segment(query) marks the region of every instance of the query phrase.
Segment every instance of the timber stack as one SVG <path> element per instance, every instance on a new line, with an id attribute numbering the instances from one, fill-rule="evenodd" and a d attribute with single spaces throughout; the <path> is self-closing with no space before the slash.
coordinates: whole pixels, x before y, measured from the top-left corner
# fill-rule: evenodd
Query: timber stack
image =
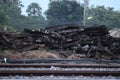
<path id="1" fill-rule="evenodd" d="M 62 25 L 60 26 L 50 27 L 43 29 L 36 30 L 28 29 L 23 29 L 25 30 L 21 33 L 11 32 L 7 32 L 1 31 L 0 34 L 0 46 L 3 48 L 9 48 L 14 49 L 20 51 L 24 51 L 29 50 L 38 49 L 42 47 L 46 47 L 50 49 L 61 50 L 70 50 L 75 52 L 76 53 L 85 54 L 89 57 L 97 57 L 101 55 L 107 55 L 111 56 L 115 58 L 118 56 L 116 55 L 120 55 L 120 38 L 115 38 L 109 35 L 108 29 L 107 29 L 105 25 L 89 27 L 85 28 L 74 25 Z"/>

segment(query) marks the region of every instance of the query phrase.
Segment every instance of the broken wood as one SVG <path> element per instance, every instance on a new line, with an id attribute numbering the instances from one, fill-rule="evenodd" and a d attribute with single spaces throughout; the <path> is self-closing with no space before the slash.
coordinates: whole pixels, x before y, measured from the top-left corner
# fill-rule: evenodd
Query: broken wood
<path id="1" fill-rule="evenodd" d="M 38 49 L 43 45 L 48 48 L 51 49 L 66 50 L 77 51 L 75 52 L 80 53 L 88 55 L 88 56 L 91 55 L 95 54 L 95 52 L 97 52 L 103 55 L 103 53 L 114 57 L 116 54 L 120 54 L 120 40 L 119 38 L 115 38 L 109 35 L 108 29 L 107 29 L 105 25 L 89 27 L 85 28 L 82 28 L 78 26 L 72 25 L 63 25 L 61 26 L 55 27 L 51 27 L 44 29 L 37 30 L 27 29 L 23 29 L 25 30 L 21 33 L 9 32 L 0 32 L 0 44 L 1 46 L 10 48 L 21 51 L 36 49 Z M 89 46 L 88 50 L 84 51 L 86 49 L 82 49 L 87 45 Z M 93 46 L 97 47 L 93 49 Z M 103 49 L 106 47 L 108 49 Z M 102 49 L 97 49 L 100 48 Z"/>

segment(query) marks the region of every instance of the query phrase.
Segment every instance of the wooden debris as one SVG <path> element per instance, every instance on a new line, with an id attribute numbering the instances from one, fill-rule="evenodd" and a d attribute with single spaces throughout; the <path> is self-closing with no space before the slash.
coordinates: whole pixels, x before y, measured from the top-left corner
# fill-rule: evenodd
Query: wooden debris
<path id="1" fill-rule="evenodd" d="M 120 55 L 120 38 L 115 38 L 109 35 L 108 29 L 107 29 L 105 25 L 89 27 L 87 28 L 82 28 L 78 26 L 72 25 L 62 25 L 64 26 L 52 27 L 44 29 L 37 30 L 27 29 L 23 29 L 25 30 L 21 33 L 5 32 L 0 32 L 0 45 L 4 48 L 11 48 L 20 51 L 20 52 L 25 51 L 36 49 L 38 49 L 42 47 L 46 47 L 50 49 L 68 50 L 70 50 L 76 53 L 85 54 L 89 57 L 100 58 L 104 55 L 109 55 L 113 57 L 113 58 L 117 58 L 117 55 Z"/>

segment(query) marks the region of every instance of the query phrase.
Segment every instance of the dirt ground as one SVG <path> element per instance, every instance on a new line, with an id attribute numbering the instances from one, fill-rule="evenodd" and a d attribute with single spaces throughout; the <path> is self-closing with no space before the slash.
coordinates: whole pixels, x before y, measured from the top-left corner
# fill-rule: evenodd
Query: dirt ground
<path id="1" fill-rule="evenodd" d="M 47 58 L 56 59 L 75 59 L 86 58 L 88 57 L 84 54 L 76 54 L 70 51 L 65 51 L 59 50 L 55 51 L 57 50 L 51 50 L 42 48 L 38 50 L 32 50 L 28 51 L 20 52 L 13 50 L 4 50 L 0 51 L 0 59 L 6 58 L 9 59 L 49 59 Z M 102 59 L 109 59 L 107 60 L 111 59 L 111 56 L 102 56 L 101 60 Z M 120 59 L 120 56 L 119 57 Z"/>
<path id="2" fill-rule="evenodd" d="M 6 50 L 0 51 L 0 59 L 6 58 L 11 59 L 45 59 L 49 58 L 54 59 L 78 59 L 87 57 L 83 54 L 73 54 L 72 52 L 68 51 L 56 51 L 52 50 L 54 51 L 43 49 L 39 49 L 41 50 L 34 50 L 21 52 L 21 53 L 17 51 L 13 50 Z"/>

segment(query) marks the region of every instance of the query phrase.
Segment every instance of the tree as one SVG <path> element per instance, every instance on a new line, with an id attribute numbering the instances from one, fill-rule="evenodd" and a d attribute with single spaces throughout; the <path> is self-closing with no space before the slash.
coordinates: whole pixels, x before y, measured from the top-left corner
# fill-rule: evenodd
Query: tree
<path id="1" fill-rule="evenodd" d="M 62 1 L 54 1 L 50 2 L 48 10 L 45 12 L 47 18 L 48 24 L 49 26 L 54 25 L 70 24 L 80 24 L 82 21 L 83 12 L 83 8 L 80 4 L 75 1 L 72 1 L 64 0 Z"/>
<path id="2" fill-rule="evenodd" d="M 4 2 L 0 4 L 0 14 L 1 16 L 0 16 L 0 19 L 1 19 L 2 23 L 4 22 L 4 25 L 3 26 L 4 26 L 6 25 L 9 26 L 8 28 L 16 28 L 17 29 L 17 26 L 15 26 L 15 24 L 19 24 L 19 22 L 16 22 L 16 19 L 19 19 L 21 17 L 21 7 L 22 7 L 22 5 L 20 0 L 3 0 Z M 2 18 L 1 17 L 2 17 Z M 11 26 L 11 27 L 10 27 Z"/>
<path id="3" fill-rule="evenodd" d="M 1 11 L 2 11 L 6 14 L 4 15 L 8 15 L 10 17 L 15 17 L 21 15 L 21 7 L 23 7 L 23 4 L 22 6 L 21 1 L 17 0 L 13 0 L 9 1 L 11 0 L 5 0 L 5 3 L 0 4 Z M 14 2 L 10 2 L 12 1 L 13 1 Z"/>
<path id="4" fill-rule="evenodd" d="M 42 12 L 41 10 L 43 9 L 39 6 L 39 4 L 36 3 L 32 3 L 30 5 L 28 5 L 28 8 L 26 9 L 26 12 L 27 12 L 28 16 L 25 18 L 24 22 L 22 23 L 25 26 L 24 28 L 34 28 L 34 29 L 39 29 L 39 28 L 42 28 L 45 27 L 45 18 L 43 17 Z M 24 23 L 24 24 L 23 23 Z"/>
<path id="5" fill-rule="evenodd" d="M 8 19 L 4 12 L 0 11 L 0 24 L 2 25 L 7 24 L 7 21 Z"/>
<path id="6" fill-rule="evenodd" d="M 23 30 L 24 28 L 37 29 L 44 28 L 45 26 L 45 21 L 44 17 L 28 17 L 28 16 L 24 18 L 24 17 L 23 15 L 23 19 L 22 19 L 22 17 L 20 21 L 19 20 L 18 20 L 20 23 L 21 24 L 16 26 L 19 26 L 19 30 Z M 23 20 L 22 22 L 21 20 L 22 20 Z M 22 27 L 21 28 L 21 26 L 22 26 Z"/>
<path id="7" fill-rule="evenodd" d="M 91 7 L 88 11 L 88 16 L 91 16 L 92 18 L 92 19 L 87 21 L 89 25 L 90 24 L 95 24 L 102 25 L 100 24 L 104 25 L 103 24 L 107 26 L 109 27 L 107 28 L 113 28 L 117 27 L 115 28 L 119 27 L 120 28 L 119 24 L 120 26 L 120 12 L 118 11 L 114 11 L 114 8 L 108 7 L 107 8 L 103 6 L 101 6 L 93 7 L 95 6 Z"/>
<path id="8" fill-rule="evenodd" d="M 24 16 L 26 15 L 21 15 L 21 8 L 19 3 L 18 5 L 19 1 L 18 3 L 16 1 L 16 5 L 12 5 L 8 8 L 7 9 L 7 14 L 11 16 L 9 16 L 9 22 L 8 20 L 9 25 L 16 29 L 17 31 L 21 31 L 25 28 L 28 28 L 37 29 L 41 27 L 44 27 L 45 25 L 45 20 L 41 13 L 41 10 L 39 14 L 39 15 L 34 14 L 36 15 L 32 15 Z M 29 5 L 27 10 L 28 10 L 30 5 Z M 35 8 L 34 5 L 33 7 Z M 31 8 L 32 10 L 32 7 Z"/>
<path id="9" fill-rule="evenodd" d="M 42 11 L 41 13 L 42 8 L 40 7 L 38 3 L 31 3 L 28 7 L 28 9 L 26 11 L 29 17 L 30 16 L 41 16 Z"/>

